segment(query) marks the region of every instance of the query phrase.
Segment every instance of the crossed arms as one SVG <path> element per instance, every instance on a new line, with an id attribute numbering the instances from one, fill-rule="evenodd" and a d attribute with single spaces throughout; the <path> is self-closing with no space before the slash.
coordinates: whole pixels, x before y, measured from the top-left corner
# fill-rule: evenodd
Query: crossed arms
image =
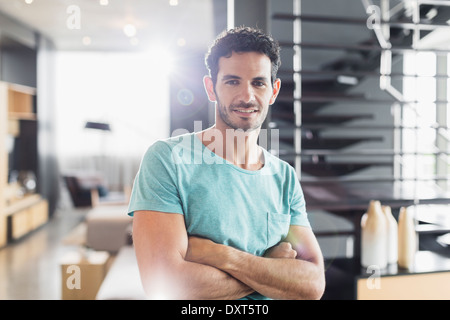
<path id="1" fill-rule="evenodd" d="M 143 287 L 149 298 L 154 299 L 239 299 L 255 291 L 274 299 L 320 299 L 325 287 L 323 259 L 315 237 L 309 227 L 291 226 L 287 237 L 284 241 L 268 250 L 262 258 L 225 245 L 217 244 L 207 239 L 192 237 L 187 234 L 183 216 L 179 214 L 170 214 L 153 211 L 138 211 L 134 213 L 133 228 L 133 239 Z"/>

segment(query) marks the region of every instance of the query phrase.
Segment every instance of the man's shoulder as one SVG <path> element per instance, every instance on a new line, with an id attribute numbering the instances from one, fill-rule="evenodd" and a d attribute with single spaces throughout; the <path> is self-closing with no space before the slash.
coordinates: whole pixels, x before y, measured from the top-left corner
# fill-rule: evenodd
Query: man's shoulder
<path id="1" fill-rule="evenodd" d="M 172 149 L 177 146 L 183 145 L 187 145 L 186 146 L 191 144 L 194 137 L 194 133 L 188 133 L 180 135 L 174 136 L 172 136 L 164 139 L 160 139 L 154 142 L 149 148 L 149 150 L 154 151 L 167 151 L 168 149 Z"/>
<path id="2" fill-rule="evenodd" d="M 193 147 L 193 143 L 195 143 L 194 132 L 185 134 L 174 136 L 168 138 L 160 139 L 151 144 L 145 153 L 144 158 L 145 162 L 157 160 L 162 161 L 179 162 L 178 158 L 183 156 L 187 156 L 188 152 L 183 152 L 183 150 L 191 150 Z"/>

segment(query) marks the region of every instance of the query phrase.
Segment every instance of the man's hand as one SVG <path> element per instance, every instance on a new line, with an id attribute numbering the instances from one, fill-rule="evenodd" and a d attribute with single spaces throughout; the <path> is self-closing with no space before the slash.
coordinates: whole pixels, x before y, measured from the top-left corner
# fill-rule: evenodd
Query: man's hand
<path id="1" fill-rule="evenodd" d="M 291 243 L 287 242 L 280 242 L 280 243 L 270 248 L 265 252 L 264 257 L 269 258 L 274 258 L 283 259 L 281 258 L 290 259 L 295 259 L 297 255 L 297 251 L 295 251 L 292 247 Z"/>

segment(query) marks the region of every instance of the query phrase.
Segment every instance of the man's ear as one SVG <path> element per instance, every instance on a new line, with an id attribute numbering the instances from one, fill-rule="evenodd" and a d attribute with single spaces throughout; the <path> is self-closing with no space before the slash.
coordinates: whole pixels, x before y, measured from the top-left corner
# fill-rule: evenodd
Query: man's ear
<path id="1" fill-rule="evenodd" d="M 208 76 L 205 76 L 203 79 L 204 85 L 208 98 L 211 102 L 216 102 L 217 100 L 215 93 L 214 86 L 214 84 L 212 78 Z"/>
<path id="2" fill-rule="evenodd" d="M 281 85 L 281 81 L 278 77 L 278 79 L 276 79 L 273 85 L 273 91 L 272 96 L 270 100 L 269 105 L 272 105 L 275 101 L 280 91 Z"/>

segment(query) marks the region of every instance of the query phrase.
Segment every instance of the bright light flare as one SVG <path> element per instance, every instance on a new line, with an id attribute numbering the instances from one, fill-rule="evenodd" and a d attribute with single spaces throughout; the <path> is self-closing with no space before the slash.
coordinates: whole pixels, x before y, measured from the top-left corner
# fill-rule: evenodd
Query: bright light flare
<path id="1" fill-rule="evenodd" d="M 137 34 L 137 30 L 135 26 L 132 24 L 127 24 L 123 27 L 123 31 L 126 36 L 131 38 L 135 36 Z"/>
<path id="2" fill-rule="evenodd" d="M 161 72 L 167 74 L 173 71 L 175 60 L 173 54 L 166 48 L 162 46 L 156 45 L 158 46 L 153 46 L 147 49 L 151 61 L 158 62 L 156 63 L 158 70 L 156 71 Z"/>

